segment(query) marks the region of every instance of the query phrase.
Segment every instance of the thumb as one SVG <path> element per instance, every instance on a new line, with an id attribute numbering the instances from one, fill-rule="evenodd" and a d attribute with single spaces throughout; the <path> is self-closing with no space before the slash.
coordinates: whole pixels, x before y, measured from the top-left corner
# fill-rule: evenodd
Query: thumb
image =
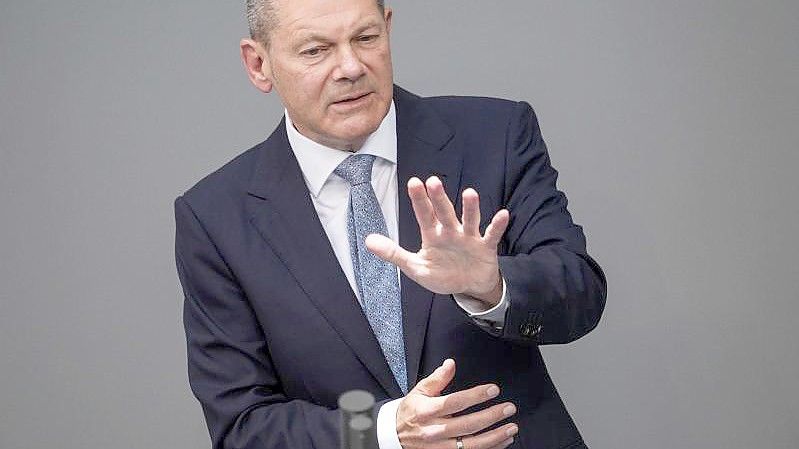
<path id="1" fill-rule="evenodd" d="M 454 377 L 456 369 L 455 363 L 453 359 L 446 359 L 435 371 L 425 378 L 420 381 L 411 391 L 430 397 L 439 396 L 442 392 L 452 380 Z"/>
<path id="2" fill-rule="evenodd" d="M 397 266 L 404 271 L 408 264 L 411 254 L 389 238 L 380 234 L 370 234 L 365 238 L 365 243 L 368 250 L 380 258 Z"/>

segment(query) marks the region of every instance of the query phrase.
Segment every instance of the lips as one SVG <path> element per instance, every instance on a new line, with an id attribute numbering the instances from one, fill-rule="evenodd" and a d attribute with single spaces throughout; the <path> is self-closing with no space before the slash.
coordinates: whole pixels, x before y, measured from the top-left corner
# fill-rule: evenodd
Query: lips
<path id="1" fill-rule="evenodd" d="M 346 96 L 334 102 L 335 103 L 345 103 L 355 101 L 360 99 L 370 94 L 370 92 L 364 92 L 366 93 L 361 93 L 353 94 Z"/>

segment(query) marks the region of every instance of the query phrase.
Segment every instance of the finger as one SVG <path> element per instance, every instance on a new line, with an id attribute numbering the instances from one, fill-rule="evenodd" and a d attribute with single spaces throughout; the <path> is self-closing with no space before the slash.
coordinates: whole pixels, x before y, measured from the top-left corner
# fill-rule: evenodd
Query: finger
<path id="1" fill-rule="evenodd" d="M 412 177 L 408 182 L 407 189 L 418 225 L 422 234 L 435 228 L 436 224 L 438 223 L 424 183 L 418 177 Z"/>
<path id="2" fill-rule="evenodd" d="M 510 423 L 489 431 L 475 435 L 463 437 L 464 448 L 473 449 L 488 449 L 502 444 L 510 438 L 513 438 L 518 432 L 518 426 L 514 423 Z"/>
<path id="3" fill-rule="evenodd" d="M 500 391 L 499 387 L 493 384 L 487 384 L 478 386 L 448 394 L 437 399 L 437 406 L 440 411 L 439 416 L 445 416 L 460 412 L 468 408 L 482 403 L 499 395 Z"/>
<path id="4" fill-rule="evenodd" d="M 441 393 L 453 379 L 456 371 L 455 361 L 452 359 L 446 359 L 434 372 L 420 381 L 411 391 L 416 392 L 429 397 L 439 396 Z"/>
<path id="5" fill-rule="evenodd" d="M 406 271 L 409 269 L 414 253 L 410 253 L 386 236 L 379 234 L 371 234 L 366 237 L 365 242 L 367 249 L 378 257 L 397 266 L 401 270 Z"/>
<path id="6" fill-rule="evenodd" d="M 442 183 L 439 178 L 435 176 L 431 176 L 426 182 L 427 192 L 437 219 L 444 227 L 455 228 L 460 224 L 456 215 L 452 203 L 447 196 Z"/>
<path id="7" fill-rule="evenodd" d="M 496 213 L 487 227 L 484 236 L 484 241 L 492 246 L 498 245 L 509 223 L 509 213 L 505 208 Z"/>
<path id="8" fill-rule="evenodd" d="M 508 447 L 514 442 L 514 438 L 512 437 L 505 441 L 496 446 L 490 449 L 504 449 Z"/>
<path id="9" fill-rule="evenodd" d="M 463 210 L 462 219 L 464 234 L 472 236 L 479 236 L 479 224 L 480 220 L 479 197 L 477 191 L 472 188 L 467 188 L 462 194 Z"/>
<path id="10" fill-rule="evenodd" d="M 476 434 L 493 425 L 512 416 L 516 413 L 516 407 L 512 403 L 506 402 L 507 403 L 497 404 L 491 407 L 472 413 L 452 418 L 447 422 L 445 433 L 446 437 L 453 438 L 459 436 Z"/>

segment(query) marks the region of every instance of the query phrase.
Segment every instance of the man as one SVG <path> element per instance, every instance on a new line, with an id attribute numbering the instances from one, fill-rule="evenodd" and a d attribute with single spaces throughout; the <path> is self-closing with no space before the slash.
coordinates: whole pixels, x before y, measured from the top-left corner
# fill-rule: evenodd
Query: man
<path id="1" fill-rule="evenodd" d="M 203 408 L 215 448 L 337 448 L 338 440 L 337 396 L 350 389 L 365 389 L 378 397 L 377 428 L 381 448 L 542 448 L 585 447 L 546 371 L 536 345 L 571 342 L 596 327 L 605 303 L 605 281 L 599 266 L 586 254 L 582 229 L 571 221 L 530 105 L 500 100 L 452 97 L 423 99 L 394 86 L 389 39 L 393 11 L 376 0 L 249 0 L 250 38 L 241 40 L 241 56 L 252 84 L 265 93 L 275 90 L 286 108 L 286 117 L 267 140 L 242 154 L 176 199 L 176 259 L 184 293 L 190 383 Z"/>

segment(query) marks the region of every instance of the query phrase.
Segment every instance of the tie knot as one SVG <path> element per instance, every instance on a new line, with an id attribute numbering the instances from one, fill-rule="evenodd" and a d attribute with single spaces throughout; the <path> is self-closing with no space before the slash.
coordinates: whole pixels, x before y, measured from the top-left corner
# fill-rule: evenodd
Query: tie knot
<path id="1" fill-rule="evenodd" d="M 370 183 L 373 163 L 376 157 L 368 154 L 358 154 L 347 157 L 334 171 L 334 173 L 346 180 L 353 186 L 365 183 Z"/>

